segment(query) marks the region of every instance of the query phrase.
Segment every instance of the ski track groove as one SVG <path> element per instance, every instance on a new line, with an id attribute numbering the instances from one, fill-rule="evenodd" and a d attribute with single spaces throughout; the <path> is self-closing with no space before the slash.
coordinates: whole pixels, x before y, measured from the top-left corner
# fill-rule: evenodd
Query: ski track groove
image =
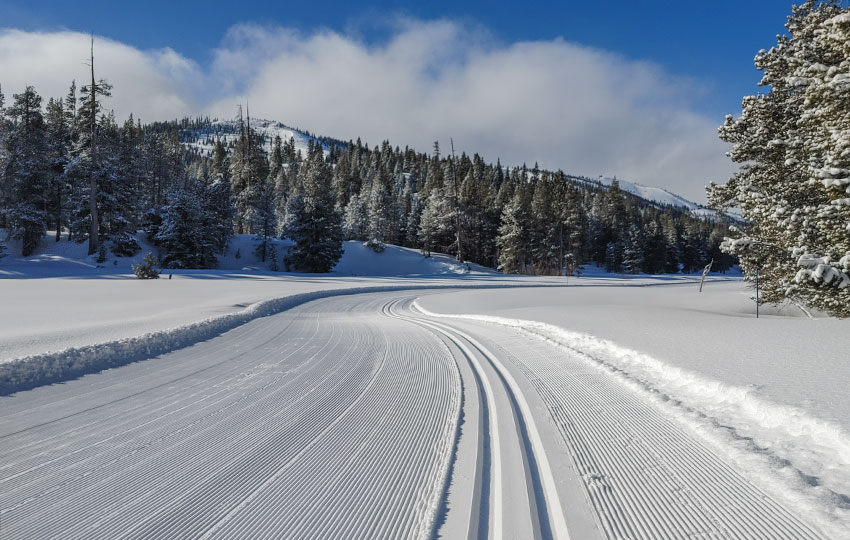
<path id="1" fill-rule="evenodd" d="M 4 460 L 0 475 L 0 524 L 3 538 L 186 538 L 307 537 L 363 538 L 430 537 L 441 494 L 448 479 L 448 459 L 454 447 L 461 402 L 459 374 L 446 346 L 430 334 L 381 315 L 385 299 L 365 296 L 315 302 L 248 324 L 225 335 L 181 351 L 68 383 L 23 393 L 19 408 L 11 407 L 0 413 L 0 453 Z M 129 379 L 115 378 L 115 371 L 123 371 Z"/>
<path id="2" fill-rule="evenodd" d="M 523 374 L 545 403 L 584 481 L 587 495 L 608 538 L 672 539 L 696 537 L 742 539 L 782 539 L 793 540 L 823 538 L 815 530 L 748 481 L 738 472 L 670 420 L 659 410 L 589 363 L 515 329 L 481 322 L 465 321 L 459 326 L 485 337 L 499 358 L 503 358 Z"/>
<path id="3" fill-rule="evenodd" d="M 564 505 L 585 504 L 601 536 L 621 540 L 706 538 L 784 540 L 813 540 L 821 535 L 700 442 L 696 436 L 579 352 L 556 346 L 522 330 L 478 321 L 443 318 L 416 309 L 413 291 L 337 296 L 312 301 L 275 315 L 254 320 L 214 338 L 174 352 L 0 400 L 0 539 L 9 540 L 40 538 L 91 539 L 390 538 L 437 538 L 440 519 L 471 511 L 464 537 L 502 540 L 527 525 L 523 538 L 569 539 Z M 563 501 L 549 459 L 563 459 L 579 476 L 586 501 Z M 462 452 L 474 478 L 461 489 L 451 490 L 463 430 L 472 442 Z M 475 415 L 461 417 L 469 398 L 476 400 Z M 544 447 L 541 428 L 558 443 Z M 534 393 L 538 409 L 532 409 L 524 393 Z"/>
<path id="4" fill-rule="evenodd" d="M 504 520 L 519 517 L 516 513 L 526 514 L 530 524 L 529 531 L 525 531 L 529 538 L 541 538 L 540 524 L 545 523 L 550 536 L 556 539 L 570 539 L 554 480 L 531 413 L 516 383 L 493 354 L 479 342 L 464 332 L 440 322 L 403 315 L 397 311 L 393 311 L 396 316 L 431 329 L 453 341 L 473 367 L 483 385 L 490 416 L 489 420 L 490 430 L 485 436 L 489 438 L 493 457 L 490 470 L 491 484 L 491 495 L 494 511 L 492 538 L 499 540 L 504 536 Z M 506 493 L 503 468 L 521 469 L 529 507 L 505 510 L 505 500 L 516 502 L 516 494 Z M 520 463 L 503 464 L 501 456 L 500 416 L 510 418 L 502 424 L 519 439 Z M 494 386 L 506 394 L 509 405 L 498 414 Z M 531 474 L 539 478 L 542 498 L 538 497 Z M 493 370 L 494 375 L 488 375 L 483 363 Z"/>

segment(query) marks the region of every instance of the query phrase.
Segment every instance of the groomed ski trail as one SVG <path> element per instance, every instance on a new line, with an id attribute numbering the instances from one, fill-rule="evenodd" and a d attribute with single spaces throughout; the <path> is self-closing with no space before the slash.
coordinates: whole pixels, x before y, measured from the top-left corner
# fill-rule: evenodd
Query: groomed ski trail
<path id="1" fill-rule="evenodd" d="M 517 330 L 483 322 L 440 317 L 417 310 L 412 301 L 424 292 L 396 291 L 324 298 L 247 324 L 184 349 L 67 382 L 0 398 L 0 539 L 288 538 L 650 539 L 707 538 L 804 540 L 826 538 L 791 508 L 747 478 L 664 411 L 582 357 Z"/>
<path id="2" fill-rule="evenodd" d="M 486 433 L 481 433 L 490 452 L 490 470 L 478 472 L 489 475 L 490 492 L 482 495 L 490 498 L 486 502 L 491 509 L 489 523 L 478 523 L 478 530 L 469 529 L 467 538 L 487 537 L 497 540 L 505 538 L 552 538 L 556 540 L 566 540 L 570 538 L 554 479 L 531 410 L 514 378 L 487 348 L 468 334 L 440 322 L 407 315 L 400 308 L 402 301 L 390 305 L 389 314 L 431 330 L 456 346 L 473 369 L 477 385 L 482 391 L 488 415 Z M 459 507 L 475 512 L 473 504 L 468 506 L 454 500 Z M 486 481 L 480 476 L 475 482 L 482 484 Z"/>
<path id="3" fill-rule="evenodd" d="M 0 531 L 2 539 L 63 538 L 430 538 L 456 435 L 461 396 L 456 364 L 445 346 L 428 333 L 382 315 L 383 298 L 360 296 L 319 300 L 279 315 L 259 319 L 212 340 L 167 355 L 54 386 L 39 388 L 5 400 L 0 419 Z"/>
<path id="4" fill-rule="evenodd" d="M 541 400 L 549 417 L 549 422 L 558 432 L 580 477 L 600 528 L 609 539 L 668 539 L 705 538 L 783 540 L 846 538 L 850 535 L 827 536 L 807 522 L 807 517 L 752 483 L 695 435 L 652 403 L 588 360 L 520 330 L 488 321 L 476 320 L 476 316 L 443 316 L 423 310 L 414 304 L 410 310 L 428 319 L 440 321 L 474 336 L 488 346 Z"/>

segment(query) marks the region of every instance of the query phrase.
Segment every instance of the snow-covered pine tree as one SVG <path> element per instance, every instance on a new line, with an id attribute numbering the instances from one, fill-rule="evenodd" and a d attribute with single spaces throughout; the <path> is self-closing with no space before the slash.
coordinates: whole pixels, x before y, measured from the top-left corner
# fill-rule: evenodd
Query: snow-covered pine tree
<path id="1" fill-rule="evenodd" d="M 728 116 L 720 131 L 721 138 L 733 144 L 731 159 L 742 164 L 741 168 L 726 184 L 709 186 L 709 201 L 717 207 L 738 207 L 747 222 L 734 237 L 724 242 L 723 250 L 738 256 L 743 270 L 751 279 L 758 268 L 763 302 L 778 302 L 786 298 L 844 317 L 850 316 L 850 198 L 850 61 L 850 12 L 837 0 L 811 0 L 793 8 L 786 27 L 791 35 L 779 36 L 777 46 L 760 51 L 755 60 L 756 67 L 764 73 L 760 85 L 770 88 L 768 92 L 744 98 L 741 117 Z"/>
<path id="2" fill-rule="evenodd" d="M 628 228 L 624 243 L 622 258 L 622 267 L 627 273 L 636 274 L 642 271 L 644 256 L 644 237 L 638 225 L 633 222 Z"/>
<path id="3" fill-rule="evenodd" d="M 342 231 L 339 214 L 335 210 L 335 199 L 332 187 L 330 166 L 324 163 L 321 153 L 316 153 L 306 165 L 303 183 L 304 195 L 296 199 L 292 222 L 288 228 L 288 237 L 297 244 L 290 250 L 286 265 L 296 271 L 316 273 L 325 273 L 331 271 L 342 255 Z"/>
<path id="4" fill-rule="evenodd" d="M 276 246 L 273 242 L 269 248 L 268 257 L 270 262 L 269 267 L 270 270 L 275 272 L 279 271 L 278 256 Z"/>
<path id="5" fill-rule="evenodd" d="M 557 203 L 558 225 L 560 229 L 559 236 L 561 255 L 561 263 L 564 267 L 565 275 L 571 275 L 583 260 L 582 241 L 586 232 L 586 219 L 582 207 L 580 194 L 574 183 L 566 178 L 562 172 L 558 170 L 559 182 L 561 188 Z"/>
<path id="6" fill-rule="evenodd" d="M 12 191 L 11 186 L 5 174 L 5 165 L 7 158 L 7 141 L 11 126 L 6 117 L 5 100 L 5 96 L 0 85 L 0 229 L 4 229 L 8 227 L 8 217 L 11 206 Z"/>
<path id="7" fill-rule="evenodd" d="M 203 230 L 210 248 L 216 255 L 224 252 L 230 239 L 233 235 L 233 227 L 234 205 L 231 187 L 229 182 L 215 175 L 210 179 L 200 178 L 203 186 L 203 201 L 204 215 L 202 221 Z"/>
<path id="8" fill-rule="evenodd" d="M 134 192 L 138 184 L 133 178 L 129 162 L 123 169 L 121 161 L 123 156 L 121 134 L 112 112 L 101 116 L 98 126 L 98 165 L 95 173 L 98 187 L 97 197 L 98 209 L 97 215 L 100 222 L 98 229 L 100 235 L 99 244 L 110 238 L 123 236 L 125 232 L 135 233 L 135 207 L 138 202 Z"/>
<path id="9" fill-rule="evenodd" d="M 499 230 L 498 245 L 500 254 L 499 261 L 499 271 L 508 274 L 515 274 L 524 271 L 525 244 L 527 235 L 523 225 L 524 221 L 524 212 L 520 198 L 517 193 L 504 209 Z"/>
<path id="10" fill-rule="evenodd" d="M 148 252 L 144 258 L 142 263 L 133 262 L 132 267 L 133 270 L 138 279 L 159 279 L 159 272 L 155 268 L 157 262 L 152 252 Z"/>
<path id="11" fill-rule="evenodd" d="M 368 241 L 380 244 L 390 240 L 389 238 L 393 219 L 392 221 L 391 215 L 394 209 L 390 180 L 388 175 L 383 170 L 379 169 L 375 178 L 371 186 L 368 210 L 369 220 L 369 224 Z"/>
<path id="12" fill-rule="evenodd" d="M 345 208 L 343 216 L 343 228 L 345 238 L 349 240 L 366 240 L 369 229 L 369 215 L 368 211 L 369 207 L 365 191 L 351 196 L 348 204 Z"/>
<path id="13" fill-rule="evenodd" d="M 5 96 L 0 85 L 0 260 L 7 255 L 6 237 L 3 229 L 7 228 L 7 213 L 10 205 L 11 191 L 11 186 L 7 186 L 6 181 L 5 169 L 6 155 L 6 142 L 8 131 L 8 124 L 6 119 L 5 104 Z"/>
<path id="14" fill-rule="evenodd" d="M 82 87 L 80 100 L 82 104 L 79 110 L 80 117 L 85 118 L 86 126 L 85 137 L 81 137 L 84 160 L 88 160 L 89 188 L 89 255 L 94 254 L 97 250 L 99 239 L 98 194 L 98 179 L 104 175 L 100 169 L 101 161 L 97 146 L 98 126 L 98 115 L 102 109 L 101 103 L 97 96 L 109 97 L 112 86 L 102 79 L 96 82 L 95 75 L 93 46 L 95 37 L 92 37 L 90 64 L 91 74 L 91 84 Z"/>
<path id="15" fill-rule="evenodd" d="M 561 239 L 560 238 L 561 228 L 559 224 L 557 204 L 557 188 L 553 176 L 549 173 L 544 171 L 534 186 L 534 192 L 532 202 L 533 226 L 532 224 L 531 248 L 532 254 L 536 261 L 537 273 L 542 274 L 551 274 L 560 272 Z"/>
<path id="16" fill-rule="evenodd" d="M 67 225 L 67 207 L 68 179 L 66 173 L 70 157 L 71 137 L 71 131 L 64 101 L 50 98 L 46 108 L 46 126 L 48 139 L 50 187 L 47 195 L 48 207 L 52 225 L 55 229 L 55 241 L 60 241 L 63 225 Z"/>
<path id="17" fill-rule="evenodd" d="M 252 219 L 251 229 L 260 241 L 256 249 L 256 253 L 262 262 L 265 262 L 268 256 L 272 238 L 276 237 L 277 221 L 275 209 L 275 188 L 270 177 L 256 186 L 256 193 L 254 197 L 253 207 L 251 215 Z"/>
<path id="18" fill-rule="evenodd" d="M 259 198 L 263 190 L 262 183 L 269 177 L 269 163 L 266 157 L 260 137 L 250 128 L 250 118 L 246 126 L 243 122 L 240 109 L 240 133 L 230 157 L 230 177 L 236 206 L 235 227 L 237 234 L 246 234 L 250 232 Z"/>
<path id="19" fill-rule="evenodd" d="M 13 95 L 14 100 L 8 112 L 15 124 L 7 143 L 7 155 L 4 174 L 10 187 L 12 198 L 9 213 L 9 222 L 13 238 L 22 240 L 22 254 L 27 257 L 38 247 L 45 232 L 47 224 L 46 199 L 49 189 L 49 157 L 45 124 L 41 109 L 41 98 L 32 86 L 28 86 L 23 93 Z"/>
<path id="20" fill-rule="evenodd" d="M 163 207 L 161 224 L 155 240 L 165 253 L 162 262 L 162 267 L 175 268 L 213 268 L 217 262 L 216 255 L 222 252 L 233 230 L 228 226 L 222 229 L 222 224 L 229 224 L 232 217 L 232 206 L 225 203 L 230 200 L 228 187 L 219 180 L 208 181 L 203 179 L 186 178 L 182 185 L 170 193 L 168 203 Z"/>
<path id="21" fill-rule="evenodd" d="M 666 246 L 666 241 L 661 227 L 657 221 L 653 220 L 645 225 L 643 232 L 644 240 L 642 270 L 647 273 L 656 274 L 663 272 L 667 255 Z"/>
<path id="22" fill-rule="evenodd" d="M 419 240 L 419 233 L 421 225 L 421 220 L 423 209 L 422 201 L 418 193 L 411 194 L 410 210 L 407 216 L 407 227 L 405 239 L 405 245 L 412 247 L 421 247 Z"/>
<path id="23" fill-rule="evenodd" d="M 425 204 L 421 217 L 419 233 L 419 239 L 423 253 L 427 257 L 440 246 L 450 245 L 450 240 L 453 236 L 454 224 L 452 217 L 453 210 L 450 200 L 444 196 L 442 188 L 432 188 Z"/>
<path id="24" fill-rule="evenodd" d="M 109 229 L 109 234 L 113 242 L 113 251 L 117 248 L 125 254 L 134 254 L 138 247 L 132 239 L 140 226 L 144 209 L 141 186 L 146 175 L 143 157 L 144 145 L 144 132 L 131 114 L 120 129 L 115 129 L 117 150 L 117 157 L 115 161 L 116 178 L 114 183 L 115 203 L 117 213 Z"/>

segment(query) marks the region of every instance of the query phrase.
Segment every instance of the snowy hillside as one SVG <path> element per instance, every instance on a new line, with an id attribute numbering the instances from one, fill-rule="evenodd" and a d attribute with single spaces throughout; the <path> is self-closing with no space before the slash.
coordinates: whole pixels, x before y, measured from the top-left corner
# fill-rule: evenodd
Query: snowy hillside
<path id="1" fill-rule="evenodd" d="M 133 257 L 117 257 L 108 252 L 106 261 L 98 262 L 97 255 L 87 255 L 87 243 L 78 243 L 65 240 L 56 243 L 48 233 L 39 249 L 33 256 L 21 257 L 19 242 L 11 242 L 8 256 L 0 260 L 0 278 L 27 277 L 52 277 L 86 275 L 91 276 L 116 276 L 130 274 L 133 262 L 139 262 L 147 252 L 158 253 L 158 249 L 146 240 L 145 233 L 137 233 L 136 238 L 143 250 Z M 474 264 L 467 265 L 459 262 L 450 256 L 436 253 L 426 259 L 419 250 L 388 245 L 383 253 L 377 253 L 367 248 L 360 241 L 345 241 L 343 256 L 332 271 L 331 275 L 354 276 L 435 276 L 477 274 L 496 274 L 494 270 Z M 229 242 L 225 253 L 219 256 L 216 270 L 252 273 L 284 273 L 285 267 L 284 258 L 293 244 L 287 239 L 271 239 L 275 248 L 278 271 L 274 271 L 271 260 L 261 261 L 255 253 L 259 240 L 253 235 L 235 235 Z M 165 273 L 176 273 L 172 269 Z"/>
<path id="2" fill-rule="evenodd" d="M 279 136 L 284 143 L 292 138 L 296 150 L 306 155 L 309 143 L 321 143 L 326 153 L 332 144 L 344 146 L 345 142 L 325 137 L 316 137 L 307 132 L 292 128 L 278 121 L 259 119 L 251 119 L 251 129 L 262 137 L 266 146 L 270 149 L 275 137 Z M 622 190 L 649 202 L 664 206 L 671 206 L 685 210 L 695 216 L 706 218 L 717 218 L 717 212 L 665 189 L 617 179 Z M 238 138 L 240 131 L 240 122 L 235 120 L 214 120 L 207 126 L 197 129 L 184 130 L 184 143 L 187 147 L 196 149 L 206 156 L 212 155 L 216 139 L 221 140 L 227 146 Z M 569 176 L 573 181 L 605 187 L 609 187 L 615 179 L 601 176 L 597 180 L 579 176 Z"/>
<path id="3" fill-rule="evenodd" d="M 260 135 L 264 140 L 267 150 L 270 149 L 276 136 L 280 136 L 281 140 L 285 142 L 293 140 L 296 151 L 300 151 L 302 155 L 306 155 L 310 141 L 321 143 L 326 152 L 330 149 L 330 144 L 344 144 L 340 141 L 335 141 L 322 137 L 316 137 L 308 133 L 285 125 L 281 122 L 251 118 L 250 123 L 251 130 Z M 236 119 L 231 120 L 214 120 L 209 125 L 199 128 L 183 130 L 184 143 L 187 147 L 197 149 L 204 155 L 208 156 L 212 155 L 216 140 L 220 140 L 227 146 L 238 139 L 240 132 L 240 122 Z"/>
<path id="4" fill-rule="evenodd" d="M 695 216 L 706 218 L 713 218 L 719 216 L 716 211 L 694 202 L 662 188 L 648 186 L 619 179 L 616 179 L 621 190 L 647 201 L 662 206 L 670 206 L 685 210 Z M 569 177 L 575 181 L 587 184 L 598 185 L 607 188 L 611 186 L 615 179 L 601 176 L 597 180 L 584 177 Z"/>

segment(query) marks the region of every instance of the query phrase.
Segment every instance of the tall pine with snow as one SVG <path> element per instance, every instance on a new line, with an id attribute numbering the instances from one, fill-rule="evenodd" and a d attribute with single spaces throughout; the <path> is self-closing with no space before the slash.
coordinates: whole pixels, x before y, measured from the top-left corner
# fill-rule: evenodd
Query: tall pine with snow
<path id="1" fill-rule="evenodd" d="M 303 180 L 303 196 L 298 196 L 292 212 L 292 221 L 288 228 L 288 237 L 296 243 L 287 259 L 288 266 L 295 271 L 315 273 L 325 273 L 331 271 L 343 254 L 342 240 L 343 236 L 340 215 L 335 209 L 335 197 L 332 188 L 332 174 L 330 168 L 323 160 L 321 152 L 316 152 L 311 157 L 305 168 Z"/>
<path id="2" fill-rule="evenodd" d="M 5 165 L 7 158 L 7 142 L 11 127 L 10 122 L 6 119 L 5 97 L 0 84 L 0 229 L 4 229 L 8 227 L 8 216 L 11 205 L 12 193 L 12 188 L 5 174 Z M 5 250 L 4 238 L 0 237 L 0 250 Z"/>
<path id="3" fill-rule="evenodd" d="M 71 144 L 71 129 L 64 101 L 60 100 L 50 99 L 46 108 L 46 123 L 49 160 L 50 185 L 47 198 L 51 224 L 55 230 L 55 242 L 60 241 L 63 226 L 67 224 L 67 205 L 68 179 L 66 173 L 69 164 Z"/>
<path id="4" fill-rule="evenodd" d="M 728 116 L 720 131 L 721 138 L 733 144 L 731 159 L 742 164 L 741 168 L 726 184 L 709 186 L 709 201 L 717 207 L 738 207 L 747 222 L 734 237 L 724 241 L 723 250 L 738 256 L 743 270 L 751 279 L 758 269 L 765 302 L 778 302 L 787 299 L 844 317 L 850 316 L 850 138 L 850 29 L 850 12 L 837 0 L 810 0 L 794 8 L 786 26 L 791 36 L 779 36 L 777 46 L 761 51 L 755 59 L 756 67 L 764 73 L 761 85 L 769 88 L 768 92 L 744 98 L 741 117 Z"/>
<path id="5" fill-rule="evenodd" d="M 34 252 L 46 231 L 47 219 L 47 197 L 50 188 L 49 159 L 47 140 L 47 132 L 41 108 L 41 99 L 32 86 L 27 86 L 23 93 L 14 95 L 12 105 L 7 112 L 15 124 L 7 143 L 7 152 L 4 175 L 12 194 L 8 215 L 8 224 L 14 238 L 22 241 L 22 255 L 27 256 Z"/>

